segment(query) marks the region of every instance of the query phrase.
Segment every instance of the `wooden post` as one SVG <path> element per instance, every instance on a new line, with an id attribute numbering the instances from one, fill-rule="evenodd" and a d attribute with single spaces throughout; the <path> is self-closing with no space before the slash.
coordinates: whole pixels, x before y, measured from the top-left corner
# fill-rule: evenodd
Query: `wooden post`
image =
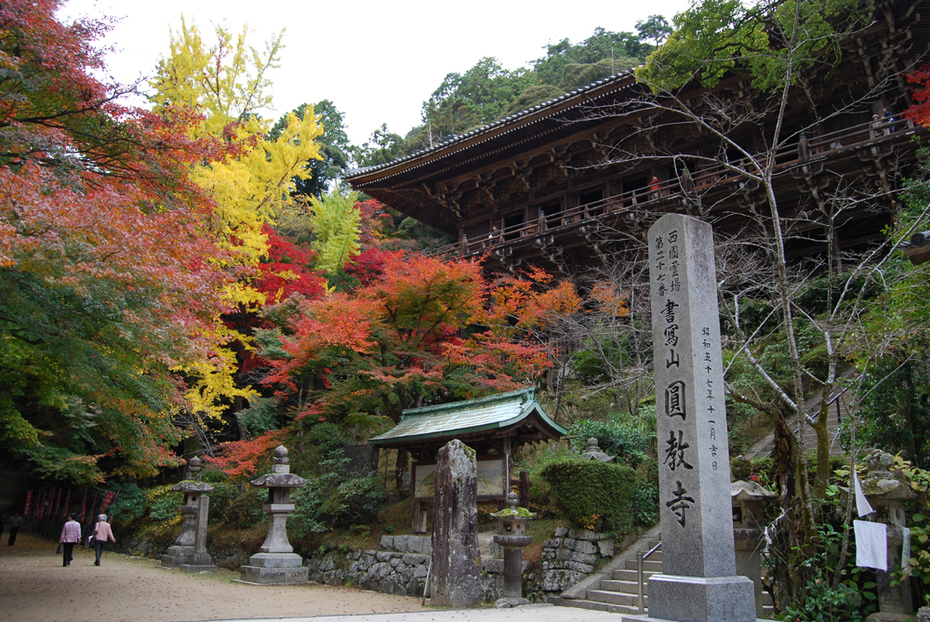
<path id="1" fill-rule="evenodd" d="M 521 470 L 519 478 L 519 490 L 518 494 L 519 498 L 519 505 L 525 508 L 529 508 L 530 500 L 530 487 L 531 485 L 528 470 Z"/>

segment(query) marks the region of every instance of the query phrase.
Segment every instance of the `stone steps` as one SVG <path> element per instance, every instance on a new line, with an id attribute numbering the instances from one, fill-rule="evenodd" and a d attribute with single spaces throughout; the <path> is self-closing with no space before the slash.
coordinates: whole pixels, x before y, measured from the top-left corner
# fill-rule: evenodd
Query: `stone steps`
<path id="1" fill-rule="evenodd" d="M 564 598 L 560 600 L 559 605 L 592 610 L 605 611 L 613 613 L 632 615 L 639 613 L 638 581 L 638 555 L 649 550 L 658 542 L 650 539 L 641 541 L 635 552 L 629 550 L 624 556 L 619 567 L 614 569 L 602 579 L 591 585 L 586 591 L 584 597 L 570 599 Z M 661 550 L 653 553 L 643 564 L 644 598 L 644 607 L 648 609 L 647 584 L 648 578 L 662 570 Z"/>
<path id="2" fill-rule="evenodd" d="M 637 563 L 639 552 L 649 551 L 656 543 L 652 541 L 641 547 L 634 553 L 627 552 L 620 568 L 615 569 L 604 578 L 588 587 L 583 598 L 562 598 L 558 605 L 620 614 L 633 615 L 639 614 L 638 581 Z M 643 586 L 643 597 L 644 609 L 648 614 L 648 581 L 649 577 L 662 571 L 661 549 L 644 561 Z M 764 611 L 767 619 L 773 614 L 770 596 L 764 593 Z"/>

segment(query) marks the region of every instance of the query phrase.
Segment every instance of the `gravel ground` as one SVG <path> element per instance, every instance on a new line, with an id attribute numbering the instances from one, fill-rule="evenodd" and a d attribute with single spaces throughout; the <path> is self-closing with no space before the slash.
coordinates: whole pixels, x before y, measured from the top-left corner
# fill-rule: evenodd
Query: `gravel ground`
<path id="1" fill-rule="evenodd" d="M 315 585 L 297 586 L 256 586 L 234 583 L 239 574 L 223 570 L 213 574 L 196 575 L 160 568 L 155 560 L 105 552 L 100 567 L 95 567 L 93 550 L 76 547 L 74 560 L 69 567 L 62 567 L 61 555 L 56 554 L 56 544 L 21 532 L 14 547 L 7 546 L 7 533 L 0 540 L 0 622 L 184 622 L 210 620 L 323 616 L 424 611 L 419 599 L 356 590 Z"/>

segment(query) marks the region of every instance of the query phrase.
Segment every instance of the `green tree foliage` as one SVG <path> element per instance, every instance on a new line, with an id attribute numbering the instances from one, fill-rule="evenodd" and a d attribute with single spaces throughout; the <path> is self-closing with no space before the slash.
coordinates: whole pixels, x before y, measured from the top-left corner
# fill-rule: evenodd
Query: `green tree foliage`
<path id="1" fill-rule="evenodd" d="M 546 56 L 531 62 L 537 83 L 554 86 L 566 92 L 576 89 L 596 81 L 628 70 L 642 63 L 653 48 L 631 33 L 627 32 L 616 33 L 597 27 L 592 36 L 578 44 L 572 44 L 567 38 L 546 47 Z"/>
<path id="2" fill-rule="evenodd" d="M 457 72 L 449 73 L 422 107 L 422 125 L 415 127 L 404 137 L 391 133 L 385 125 L 375 131 L 369 141 L 351 151 L 358 166 L 373 166 L 385 164 L 399 157 L 432 148 L 449 139 L 558 97 L 570 91 L 633 68 L 641 64 L 654 47 L 645 41 L 661 36 L 668 24 L 662 16 L 653 15 L 645 23 L 639 36 L 626 32 L 615 33 L 597 27 L 592 36 L 576 45 L 567 39 L 545 46 L 546 56 L 530 62 L 532 69 L 504 69 L 495 58 L 484 57 L 463 74 Z"/>
<path id="3" fill-rule="evenodd" d="M 332 456 L 322 460 L 316 473 L 305 472 L 303 476 L 308 480 L 308 485 L 293 492 L 292 498 L 297 507 L 296 511 L 288 517 L 288 529 L 295 539 L 305 539 L 312 535 L 327 532 L 337 527 L 347 528 L 357 525 L 370 525 L 376 522 L 378 513 L 383 507 L 388 496 L 379 477 L 371 475 L 359 477 L 352 474 L 349 468 L 349 460 L 339 451 Z"/>
<path id="4" fill-rule="evenodd" d="M 930 263 L 914 265 L 900 252 L 890 259 L 884 283 L 886 289 L 878 293 L 877 303 L 865 322 L 866 333 L 857 357 L 857 364 L 863 372 L 856 434 L 857 446 L 880 447 L 892 452 L 903 452 L 906 458 L 922 469 L 930 467 L 930 448 L 925 431 L 930 423 L 930 404 L 927 399 L 930 389 L 930 371 L 926 354 L 930 341 Z M 894 228 L 889 232 L 898 243 L 908 240 L 914 231 L 927 230 L 930 212 L 930 189 L 923 180 L 910 180 L 902 197 Z M 923 175 L 927 170 L 926 147 L 922 152 Z"/>
<path id="5" fill-rule="evenodd" d="M 353 159 L 359 167 L 377 166 L 386 164 L 405 154 L 405 147 L 404 138 L 397 134 L 390 132 L 386 124 L 382 124 L 382 126 L 373 132 L 369 140 L 359 146 L 353 146 L 350 150 Z M 416 127 L 411 133 L 418 131 Z"/>
<path id="6" fill-rule="evenodd" d="M 337 189 L 320 199 L 315 196 L 310 197 L 311 210 L 307 216 L 313 232 L 312 248 L 317 254 L 317 267 L 327 273 L 337 273 L 354 256 L 360 252 L 360 213 L 355 207 L 358 196 L 354 191 L 347 194 Z"/>
<path id="7" fill-rule="evenodd" d="M 495 58 L 483 58 L 463 74 L 449 73 L 423 106 L 422 118 L 432 140 L 439 142 L 492 122 L 501 117 L 511 101 L 517 98 L 534 79 L 526 70 L 520 69 L 513 71 L 504 69 Z"/>
<path id="8" fill-rule="evenodd" d="M 502 117 L 511 116 L 535 106 L 557 98 L 564 94 L 564 90 L 556 86 L 543 84 L 532 85 L 523 90 L 519 96 L 511 102 L 502 113 Z"/>
<path id="9" fill-rule="evenodd" d="M 673 30 L 664 17 L 660 15 L 652 15 L 645 20 L 639 20 L 636 24 L 636 28 L 640 41 L 652 41 L 655 46 L 661 45 Z"/>
<path id="10" fill-rule="evenodd" d="M 859 422 L 856 434 L 858 444 L 865 447 L 880 447 L 892 453 L 902 452 L 916 465 L 922 467 L 930 466 L 930 440 L 926 433 L 930 423 L 930 405 L 927 394 L 930 389 L 930 366 L 924 357 L 909 357 L 902 359 L 900 351 L 888 353 L 885 357 L 870 366 L 861 388 L 862 394 L 858 416 Z"/>
<path id="11" fill-rule="evenodd" d="M 858 0 L 829 0 L 824 2 L 767 0 L 749 4 L 734 0 L 706 0 L 675 16 L 674 29 L 662 46 L 650 55 L 645 66 L 637 70 L 637 76 L 657 89 L 676 89 L 694 80 L 706 87 L 713 87 L 730 71 L 745 71 L 753 75 L 753 85 L 764 90 L 792 85 L 801 71 L 822 62 L 836 62 L 839 34 L 871 14 L 871 3 Z"/>

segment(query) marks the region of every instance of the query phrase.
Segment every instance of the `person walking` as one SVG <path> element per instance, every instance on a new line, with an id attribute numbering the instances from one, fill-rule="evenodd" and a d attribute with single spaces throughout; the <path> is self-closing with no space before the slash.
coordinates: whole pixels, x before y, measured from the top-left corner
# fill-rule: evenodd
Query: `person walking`
<path id="1" fill-rule="evenodd" d="M 9 520 L 9 529 L 8 546 L 13 546 L 15 543 L 16 537 L 23 520 L 19 513 L 14 513 L 13 517 Z"/>
<path id="2" fill-rule="evenodd" d="M 81 538 L 81 528 L 80 524 L 77 520 L 77 514 L 71 513 L 68 521 L 64 524 L 59 541 L 62 545 L 63 561 L 63 566 L 67 567 L 73 559 L 73 550 L 76 543 L 80 542 Z"/>
<path id="3" fill-rule="evenodd" d="M 115 542 L 111 527 L 107 521 L 107 516 L 104 514 L 100 514 L 92 536 L 94 541 L 96 558 L 95 565 L 100 566 L 101 557 L 104 544 L 109 540 Z"/>

